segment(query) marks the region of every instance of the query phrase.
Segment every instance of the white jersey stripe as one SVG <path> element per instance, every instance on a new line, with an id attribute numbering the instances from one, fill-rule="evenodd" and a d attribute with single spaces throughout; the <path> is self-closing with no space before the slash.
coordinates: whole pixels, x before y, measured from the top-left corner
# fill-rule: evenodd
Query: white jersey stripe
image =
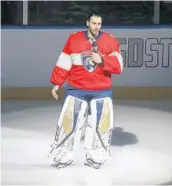
<path id="1" fill-rule="evenodd" d="M 56 65 L 57 66 L 64 69 L 68 71 L 71 69 L 72 63 L 70 55 L 66 54 L 67 53 L 62 52 L 59 57 L 57 62 Z"/>
<path id="2" fill-rule="evenodd" d="M 58 66 L 64 69 L 69 71 L 72 65 L 78 65 L 82 66 L 83 65 L 82 62 L 82 57 L 80 53 L 76 53 L 69 55 L 65 53 L 62 52 L 60 55 L 58 60 L 56 66 Z M 123 60 L 122 55 L 118 52 L 113 52 L 107 56 L 116 56 L 119 62 L 121 69 L 122 72 L 123 68 Z"/>
<path id="3" fill-rule="evenodd" d="M 71 55 L 71 60 L 73 65 L 81 65 L 82 67 L 82 58 L 80 53 L 76 53 Z"/>
<path id="4" fill-rule="evenodd" d="M 114 52 L 116 51 L 112 52 L 112 53 L 108 55 L 111 56 L 116 56 L 119 62 L 121 69 L 122 72 L 123 68 L 123 60 L 122 55 L 118 52 Z"/>

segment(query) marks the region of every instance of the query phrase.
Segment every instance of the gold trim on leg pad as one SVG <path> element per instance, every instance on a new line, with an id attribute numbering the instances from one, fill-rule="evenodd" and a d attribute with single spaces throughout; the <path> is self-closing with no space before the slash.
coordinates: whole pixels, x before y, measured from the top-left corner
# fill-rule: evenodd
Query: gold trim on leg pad
<path id="1" fill-rule="evenodd" d="M 68 108 L 67 106 L 65 113 L 64 111 L 63 121 L 62 119 L 62 124 L 64 131 L 64 132 L 69 134 L 72 130 L 73 126 L 73 119 L 74 105 L 74 99 L 71 99 L 68 104 Z"/>
<path id="2" fill-rule="evenodd" d="M 106 133 L 108 131 L 110 127 L 110 107 L 108 102 L 109 102 L 108 100 L 104 100 L 104 102 L 102 110 L 102 114 L 99 122 L 98 129 L 99 133 L 102 134 Z"/>

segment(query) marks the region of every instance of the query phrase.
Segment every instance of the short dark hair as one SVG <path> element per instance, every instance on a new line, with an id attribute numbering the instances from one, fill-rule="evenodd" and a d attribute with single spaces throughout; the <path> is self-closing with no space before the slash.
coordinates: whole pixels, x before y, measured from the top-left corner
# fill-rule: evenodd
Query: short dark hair
<path id="1" fill-rule="evenodd" d="M 87 19 L 89 22 L 92 16 L 101 17 L 102 19 L 102 16 L 98 13 L 94 11 L 95 12 L 91 12 L 88 16 Z"/>

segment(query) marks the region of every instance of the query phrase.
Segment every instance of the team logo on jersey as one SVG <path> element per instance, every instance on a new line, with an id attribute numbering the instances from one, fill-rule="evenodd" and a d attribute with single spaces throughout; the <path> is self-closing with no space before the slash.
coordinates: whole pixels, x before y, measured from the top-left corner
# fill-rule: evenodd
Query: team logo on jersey
<path id="1" fill-rule="evenodd" d="M 81 60 L 83 65 L 87 71 L 91 72 L 95 70 L 97 66 L 91 59 L 91 51 L 88 50 L 86 51 L 81 52 L 81 55 L 82 59 Z"/>

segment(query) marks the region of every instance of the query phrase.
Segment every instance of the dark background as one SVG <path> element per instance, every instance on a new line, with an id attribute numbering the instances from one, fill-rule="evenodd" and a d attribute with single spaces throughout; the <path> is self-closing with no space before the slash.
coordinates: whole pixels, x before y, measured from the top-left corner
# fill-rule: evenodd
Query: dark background
<path id="1" fill-rule="evenodd" d="M 93 10 L 98 11 L 103 17 L 103 25 L 113 26 L 120 25 L 137 25 L 144 25 L 142 26 L 150 25 L 154 25 L 154 6 L 156 1 L 109 1 L 28 1 L 28 21 L 27 25 L 38 26 L 84 26 L 87 17 L 89 13 Z M 1 1 L 1 25 L 23 25 L 23 1 Z M 160 1 L 160 12 L 159 14 L 160 18 L 158 24 L 163 25 L 172 25 L 172 2 L 168 2 Z"/>

